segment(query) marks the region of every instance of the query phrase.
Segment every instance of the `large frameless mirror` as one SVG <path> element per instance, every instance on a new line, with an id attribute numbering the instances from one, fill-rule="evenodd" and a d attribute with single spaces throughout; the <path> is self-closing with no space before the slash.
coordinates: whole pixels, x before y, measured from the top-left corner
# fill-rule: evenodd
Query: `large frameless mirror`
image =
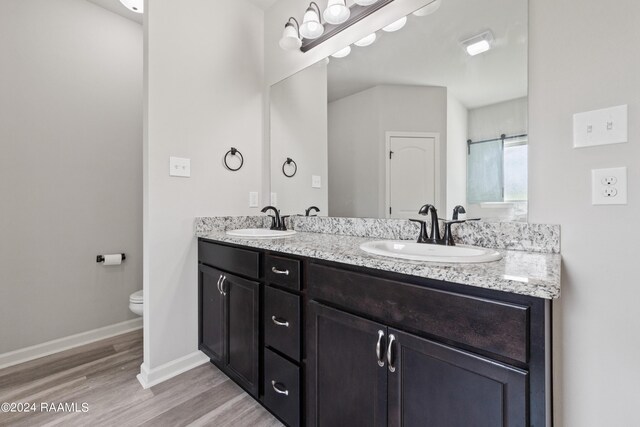
<path id="1" fill-rule="evenodd" d="M 270 158 L 272 202 L 286 214 L 302 214 L 311 205 L 319 206 L 321 215 L 348 217 L 395 218 L 416 217 L 419 207 L 426 203 L 435 204 L 441 217 L 450 217 L 455 205 L 464 205 L 468 216 L 500 221 L 527 221 L 527 105 L 527 63 L 528 33 L 526 0 L 436 0 L 403 19 L 370 35 L 330 57 L 272 86 L 270 93 Z M 295 160 L 296 172 L 291 177 L 291 164 L 286 159 Z"/>

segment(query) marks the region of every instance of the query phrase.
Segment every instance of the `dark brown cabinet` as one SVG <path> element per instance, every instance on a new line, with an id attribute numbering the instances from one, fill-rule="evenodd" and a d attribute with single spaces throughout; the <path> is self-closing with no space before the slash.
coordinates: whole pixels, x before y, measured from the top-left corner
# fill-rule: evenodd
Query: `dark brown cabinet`
<path id="1" fill-rule="evenodd" d="M 387 337 L 391 345 L 391 359 L 388 363 L 388 390 L 389 426 L 471 427 L 526 426 L 527 372 L 444 345 L 389 328 Z"/>
<path id="2" fill-rule="evenodd" d="M 403 332 L 311 301 L 307 337 L 310 351 L 308 367 L 308 426 L 390 426 L 469 427 L 526 426 L 526 415 L 527 372 L 466 352 Z"/>
<path id="3" fill-rule="evenodd" d="M 258 396 L 259 380 L 259 283 L 241 278 L 226 272 L 204 265 L 200 265 L 201 319 L 200 331 L 201 329 L 200 347 L 220 368 L 253 395 Z"/>
<path id="4" fill-rule="evenodd" d="M 202 240 L 199 244 L 200 349 L 223 371 L 288 426 L 344 426 L 515 427 L 552 425 L 548 387 L 550 376 L 549 353 L 550 302 L 542 299 L 329 262 Z"/>
<path id="5" fill-rule="evenodd" d="M 309 306 L 309 316 L 307 333 L 308 353 L 307 378 L 307 426 L 351 426 L 374 427 L 387 425 L 387 372 L 383 357 L 385 346 L 384 337 L 386 329 L 383 325 L 311 302 Z"/>

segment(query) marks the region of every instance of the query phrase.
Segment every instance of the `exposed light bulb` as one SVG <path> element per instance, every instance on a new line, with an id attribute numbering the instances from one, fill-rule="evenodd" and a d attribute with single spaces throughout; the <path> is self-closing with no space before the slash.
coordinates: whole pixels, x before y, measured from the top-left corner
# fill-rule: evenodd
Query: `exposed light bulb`
<path id="1" fill-rule="evenodd" d="M 354 43 L 356 46 L 363 47 L 369 46 L 374 43 L 377 37 L 376 33 L 373 33 L 369 35 L 358 41 Z"/>
<path id="2" fill-rule="evenodd" d="M 337 58 L 343 58 L 347 56 L 351 53 L 351 48 L 352 47 L 348 46 L 331 55 L 332 57 Z"/>
<path id="3" fill-rule="evenodd" d="M 383 31 L 388 32 L 394 32 L 399 30 L 405 26 L 407 22 L 407 17 L 405 16 L 396 21 L 391 24 L 388 25 L 383 28 Z"/>

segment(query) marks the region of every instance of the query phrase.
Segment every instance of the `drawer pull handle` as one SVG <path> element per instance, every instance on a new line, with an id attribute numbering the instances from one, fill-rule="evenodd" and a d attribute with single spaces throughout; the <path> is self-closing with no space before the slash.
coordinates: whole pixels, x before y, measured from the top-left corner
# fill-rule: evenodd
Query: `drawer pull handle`
<path id="1" fill-rule="evenodd" d="M 376 348 L 376 355 L 378 360 L 378 364 L 380 367 L 384 367 L 384 357 L 382 353 L 382 341 L 384 337 L 384 333 L 381 329 L 378 332 L 378 338 Z"/>
<path id="2" fill-rule="evenodd" d="M 289 326 L 289 322 L 285 320 L 279 320 L 276 316 L 272 316 L 271 318 L 273 323 L 278 326 L 290 327 Z"/>
<path id="3" fill-rule="evenodd" d="M 222 275 L 220 275 L 217 283 L 217 287 L 220 294 L 222 294 L 222 289 L 221 291 L 220 284 L 222 279 Z"/>
<path id="4" fill-rule="evenodd" d="M 290 274 L 289 270 L 279 270 L 275 267 L 272 267 L 272 272 L 276 274 L 284 275 L 288 276 Z"/>
<path id="5" fill-rule="evenodd" d="M 221 283 L 220 281 L 220 286 L 221 292 L 223 296 L 226 296 L 227 294 L 224 290 L 224 283 L 227 278 L 225 277 L 227 276 L 223 276 L 222 279 Z"/>
<path id="6" fill-rule="evenodd" d="M 286 388 L 284 388 L 282 384 L 279 383 L 274 380 L 271 381 L 273 388 L 276 393 L 286 395 L 288 396 L 289 392 Z"/>
<path id="7" fill-rule="evenodd" d="M 387 357 L 388 367 L 390 372 L 395 372 L 396 368 L 394 365 L 393 355 L 392 350 L 393 344 L 396 339 L 394 335 L 390 333 L 389 337 L 389 341 L 387 353 Z"/>

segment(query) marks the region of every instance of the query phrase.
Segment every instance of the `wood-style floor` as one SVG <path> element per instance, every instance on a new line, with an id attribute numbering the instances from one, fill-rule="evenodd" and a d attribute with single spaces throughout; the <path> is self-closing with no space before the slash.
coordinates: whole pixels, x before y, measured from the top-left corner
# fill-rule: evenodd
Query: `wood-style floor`
<path id="1" fill-rule="evenodd" d="M 6 426 L 174 426 L 282 426 L 277 420 L 225 375 L 211 364 L 206 364 L 144 391 L 136 378 L 142 362 L 142 331 L 136 331 L 18 365 L 0 370 L 0 403 L 9 402 L 36 404 L 38 411 L 29 413 L 12 413 L 0 412 L 0 426 Z M 41 403 L 51 404 L 66 403 L 77 404 L 78 412 L 40 412 Z M 88 412 L 82 412 L 82 403 L 88 404 Z"/>

